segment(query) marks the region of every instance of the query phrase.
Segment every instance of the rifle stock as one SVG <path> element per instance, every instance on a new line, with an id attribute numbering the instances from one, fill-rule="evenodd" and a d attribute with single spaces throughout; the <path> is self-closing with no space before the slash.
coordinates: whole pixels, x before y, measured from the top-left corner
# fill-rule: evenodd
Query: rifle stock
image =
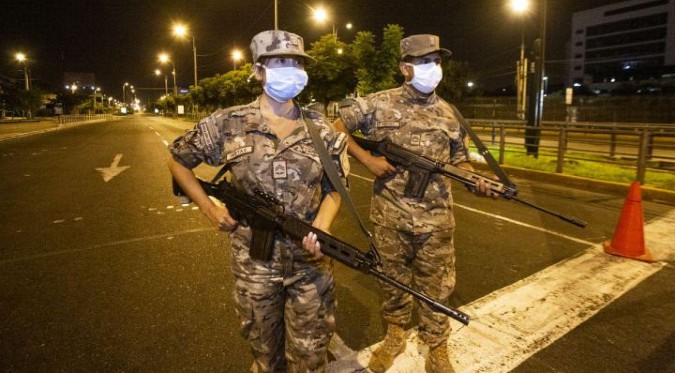
<path id="1" fill-rule="evenodd" d="M 503 198 L 516 201 L 582 228 L 586 226 L 586 222 L 581 220 L 554 212 L 522 199 L 517 196 L 517 187 L 513 184 L 506 184 L 486 177 L 474 172 L 418 154 L 403 147 L 386 140 L 374 141 L 358 137 L 353 137 L 354 141 L 364 149 L 380 154 L 393 163 L 401 165 L 409 170 L 410 177 L 406 186 L 406 190 L 417 191 L 415 198 L 421 198 L 429 181 L 428 174 L 437 173 L 449 178 L 460 182 L 473 191 L 477 187 L 477 183 L 482 180 L 492 192 Z M 426 178 L 419 177 L 419 173 L 426 173 Z M 407 197 L 410 195 L 404 193 Z"/>
<path id="2" fill-rule="evenodd" d="M 270 260 L 273 252 L 274 236 L 275 232 L 279 231 L 297 239 L 301 239 L 311 232 L 317 235 L 317 239 L 321 245 L 321 253 L 349 267 L 366 274 L 371 275 L 411 295 L 428 304 L 431 308 L 468 326 L 470 316 L 459 311 L 446 306 L 430 297 L 407 286 L 388 276 L 381 270 L 378 253 L 372 249 L 369 253 L 364 253 L 347 243 L 293 216 L 284 213 L 283 208 L 272 198 L 258 191 L 251 195 L 238 190 L 225 180 L 215 184 L 198 179 L 202 187 L 208 195 L 212 196 L 224 203 L 234 218 L 244 224 L 250 225 L 252 229 L 252 240 L 259 234 L 267 234 L 272 233 L 268 250 L 264 250 L 260 253 L 263 261 Z M 178 196 L 184 195 L 174 179 L 174 194 Z M 256 232 L 256 226 L 265 228 L 262 232 Z M 253 255 L 253 241 L 251 247 L 251 257 L 256 259 Z"/>

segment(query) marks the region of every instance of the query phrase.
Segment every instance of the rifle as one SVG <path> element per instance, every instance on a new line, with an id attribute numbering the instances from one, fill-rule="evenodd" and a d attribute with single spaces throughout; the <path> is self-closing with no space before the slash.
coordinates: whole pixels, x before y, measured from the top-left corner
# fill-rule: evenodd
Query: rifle
<path id="1" fill-rule="evenodd" d="M 388 140 L 375 141 L 353 136 L 354 141 L 363 148 L 381 155 L 391 162 L 405 167 L 409 173 L 409 178 L 404 191 L 405 197 L 421 198 L 425 192 L 431 173 L 436 173 L 460 182 L 472 191 L 476 189 L 478 181 L 483 180 L 490 190 L 503 198 L 516 201 L 580 227 L 586 227 L 586 222 L 578 219 L 553 212 L 535 204 L 517 197 L 517 187 L 511 183 L 506 184 L 483 176 L 474 172 L 418 154 Z"/>
<path id="2" fill-rule="evenodd" d="M 273 197 L 259 190 L 255 190 L 253 196 L 238 190 L 224 179 L 216 184 L 197 179 L 208 196 L 212 196 L 224 203 L 234 219 L 251 228 L 251 235 L 250 256 L 254 259 L 262 261 L 269 261 L 272 257 L 274 245 L 274 238 L 277 232 L 281 232 L 295 238 L 300 239 L 304 237 L 310 232 L 316 234 L 323 254 L 349 267 L 374 277 L 409 294 L 430 306 L 434 311 L 442 313 L 466 325 L 470 322 L 470 316 L 459 311 L 448 307 L 430 297 L 407 286 L 388 276 L 382 271 L 379 256 L 373 248 L 366 254 L 338 238 L 312 226 L 308 223 L 293 216 L 285 214 L 283 206 Z M 174 178 L 173 183 L 173 191 L 176 196 L 186 197 Z"/>

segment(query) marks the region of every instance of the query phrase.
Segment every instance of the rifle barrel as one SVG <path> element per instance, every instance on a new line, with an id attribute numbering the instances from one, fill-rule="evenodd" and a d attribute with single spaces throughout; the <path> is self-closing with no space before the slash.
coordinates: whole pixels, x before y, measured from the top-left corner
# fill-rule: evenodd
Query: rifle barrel
<path id="1" fill-rule="evenodd" d="M 521 199 L 517 197 L 511 198 L 516 201 L 538 210 L 553 216 L 557 217 L 562 220 L 582 228 L 586 227 L 587 223 L 586 222 L 576 218 L 563 215 L 546 209 L 533 203 Z"/>
<path id="2" fill-rule="evenodd" d="M 406 292 L 415 297 L 428 304 L 434 311 L 442 313 L 456 320 L 465 325 L 468 325 L 470 321 L 470 316 L 458 310 L 452 309 L 438 302 L 424 294 L 413 289 L 387 276 L 374 268 L 370 268 L 368 272 L 384 282 L 385 282 L 401 290 Z"/>

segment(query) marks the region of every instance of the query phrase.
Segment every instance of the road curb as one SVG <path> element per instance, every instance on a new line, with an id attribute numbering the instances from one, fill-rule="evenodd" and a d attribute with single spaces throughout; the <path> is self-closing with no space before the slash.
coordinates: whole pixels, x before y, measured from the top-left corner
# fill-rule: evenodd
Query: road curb
<path id="1" fill-rule="evenodd" d="M 626 196 L 630 187 L 630 183 L 622 183 L 591 179 L 572 175 L 552 173 L 501 165 L 501 167 L 510 175 L 530 180 L 543 182 L 551 184 L 559 184 L 578 189 L 588 190 L 608 193 L 622 197 Z M 647 186 L 641 186 L 643 200 L 647 200 L 671 205 L 675 205 L 675 191 L 671 191 Z"/>

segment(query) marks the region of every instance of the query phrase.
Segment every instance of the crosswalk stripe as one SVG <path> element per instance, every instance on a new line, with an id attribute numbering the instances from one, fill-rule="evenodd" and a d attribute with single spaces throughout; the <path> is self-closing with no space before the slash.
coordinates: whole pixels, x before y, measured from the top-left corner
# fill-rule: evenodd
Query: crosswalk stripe
<path id="1" fill-rule="evenodd" d="M 473 317 L 468 328 L 452 321 L 454 329 L 448 343 L 455 369 L 460 372 L 508 372 L 588 319 L 625 293 L 666 266 L 666 262 L 648 263 L 607 255 L 599 243 L 576 255 L 460 308 Z M 671 260 L 675 255 L 675 245 L 672 241 L 675 228 L 675 209 L 665 216 L 645 225 L 646 243 L 658 260 Z M 409 332 L 407 350 L 396 359 L 389 373 L 408 373 L 424 371 L 425 346 L 418 343 L 416 330 Z M 348 351 L 347 346 L 340 346 L 339 359 L 330 363 L 328 372 L 363 372 L 376 344 L 360 351 Z"/>

